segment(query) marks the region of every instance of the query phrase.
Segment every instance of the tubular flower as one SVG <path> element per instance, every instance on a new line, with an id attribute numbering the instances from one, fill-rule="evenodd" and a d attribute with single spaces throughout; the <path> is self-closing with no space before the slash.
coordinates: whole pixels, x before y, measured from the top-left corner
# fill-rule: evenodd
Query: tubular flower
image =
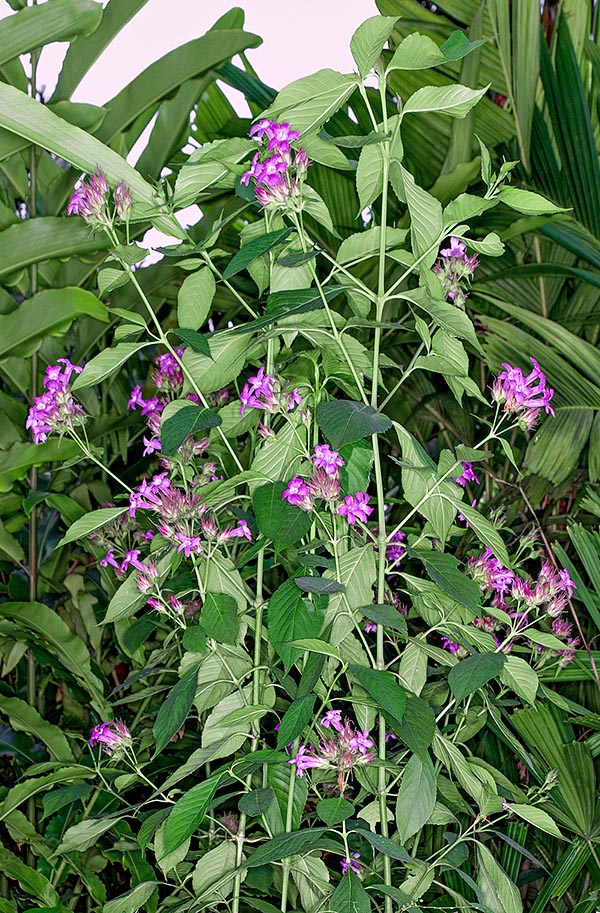
<path id="1" fill-rule="evenodd" d="M 246 409 L 251 408 L 261 409 L 270 414 L 277 412 L 289 412 L 302 403 L 302 398 L 297 388 L 288 391 L 289 383 L 266 373 L 265 367 L 261 366 L 255 376 L 249 377 L 242 390 L 240 396 L 241 406 L 239 411 L 242 418 Z"/>
<path id="2" fill-rule="evenodd" d="M 461 464 L 463 468 L 462 474 L 458 477 L 451 479 L 456 483 L 464 488 L 468 482 L 474 482 L 478 485 L 480 481 L 473 470 L 472 463 L 464 460 Z"/>
<path id="3" fill-rule="evenodd" d="M 332 450 L 328 444 L 315 446 L 311 461 L 316 468 L 323 469 L 329 476 L 336 476 L 340 468 L 346 465 L 344 461 L 336 450 Z"/>
<path id="4" fill-rule="evenodd" d="M 529 358 L 533 365 L 533 370 L 525 377 L 520 368 L 513 367 L 507 363 L 503 363 L 504 371 L 499 374 L 493 384 L 492 391 L 492 399 L 499 404 L 504 404 L 503 412 L 515 414 L 519 424 L 524 430 L 532 430 L 536 423 L 542 410 L 554 416 L 554 409 L 549 405 L 554 395 L 554 390 L 546 386 L 546 377 L 535 358 Z"/>
<path id="5" fill-rule="evenodd" d="M 468 257 L 466 250 L 466 243 L 455 237 L 451 237 L 449 247 L 440 250 L 440 259 L 432 269 L 440 278 L 445 296 L 458 306 L 464 308 L 468 295 L 461 283 L 465 281 L 468 285 L 475 270 L 479 264 L 477 256 Z"/>
<path id="6" fill-rule="evenodd" d="M 486 548 L 479 558 L 470 557 L 467 565 L 472 577 L 481 584 L 482 590 L 488 589 L 497 593 L 502 596 L 509 592 L 513 584 L 515 576 L 511 570 L 504 568 L 498 560 L 493 555 L 490 548 Z"/>
<path id="7" fill-rule="evenodd" d="M 81 367 L 73 364 L 67 359 L 58 359 L 64 366 L 59 364 L 47 367 L 43 383 L 45 391 L 41 396 L 36 397 L 26 419 L 26 428 L 31 430 L 35 444 L 44 443 L 51 434 L 63 434 L 77 425 L 82 425 L 85 420 L 83 408 L 73 399 L 69 383 L 71 375 L 82 371 Z"/>
<path id="8" fill-rule="evenodd" d="M 361 868 L 359 861 L 360 857 L 360 853 L 356 852 L 352 852 L 349 857 L 340 860 L 340 866 L 342 871 L 342 875 L 345 875 L 350 868 L 355 874 L 360 874 Z"/>
<path id="9" fill-rule="evenodd" d="M 305 149 L 299 149 L 292 158 L 291 144 L 300 138 L 299 132 L 291 129 L 288 122 L 280 123 L 266 119 L 262 119 L 250 129 L 250 136 L 261 142 L 261 148 L 253 157 L 250 168 L 242 175 L 241 182 L 247 186 L 254 181 L 256 198 L 263 207 L 299 208 L 301 192 L 300 185 L 306 174 L 309 162 Z"/>
<path id="10" fill-rule="evenodd" d="M 132 737 L 127 727 L 123 721 L 119 720 L 115 720 L 100 723 L 92 729 L 89 740 L 90 747 L 101 745 L 104 752 L 110 756 L 117 754 L 131 747 L 132 743 Z"/>
<path id="11" fill-rule="evenodd" d="M 308 512 L 312 510 L 314 506 L 314 496 L 311 488 L 301 477 L 297 476 L 288 481 L 287 487 L 282 494 L 282 500 L 287 500 L 290 505 L 298 507 Z"/>
<path id="12" fill-rule="evenodd" d="M 330 731 L 325 738 L 320 739 L 318 746 L 300 746 L 296 755 L 288 762 L 295 765 L 297 776 L 301 778 L 306 769 L 327 767 L 337 769 L 339 793 L 343 794 L 344 778 L 356 765 L 368 764 L 375 757 L 374 742 L 370 737 L 368 730 L 361 731 L 356 729 L 353 723 L 347 718 L 342 722 L 341 710 L 329 710 L 321 721 L 321 726 Z"/>
<path id="13" fill-rule="evenodd" d="M 121 181 L 114 191 L 112 199 L 113 209 L 110 205 L 110 190 L 106 179 L 99 167 L 95 172 L 91 173 L 87 179 L 81 178 L 76 187 L 67 207 L 67 215 L 79 215 L 89 224 L 95 226 L 111 226 L 116 218 L 125 221 L 129 219 L 132 208 L 131 190 Z"/>
<path id="14" fill-rule="evenodd" d="M 365 523 L 367 522 L 369 515 L 373 512 L 373 508 L 367 505 L 370 499 L 369 495 L 363 492 L 357 492 L 353 495 L 349 495 L 345 496 L 342 503 L 337 510 L 338 515 L 342 516 L 346 516 L 349 524 L 354 525 L 357 519 Z"/>

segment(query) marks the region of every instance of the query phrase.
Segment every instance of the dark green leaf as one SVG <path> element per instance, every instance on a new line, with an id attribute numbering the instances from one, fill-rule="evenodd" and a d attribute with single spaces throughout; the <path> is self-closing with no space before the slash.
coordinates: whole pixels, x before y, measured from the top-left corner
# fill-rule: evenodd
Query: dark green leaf
<path id="1" fill-rule="evenodd" d="M 282 495 L 287 486 L 284 482 L 277 481 L 273 483 L 267 483 L 256 490 L 253 495 L 253 505 L 257 523 L 261 533 L 273 541 L 276 548 L 280 549 L 294 544 L 308 532 L 311 522 L 311 518 L 309 513 L 282 500 Z"/>
<path id="2" fill-rule="evenodd" d="M 378 708 L 382 710 L 390 723 L 397 732 L 400 728 L 406 707 L 406 691 L 398 682 L 395 676 L 390 671 L 371 669 L 363 666 L 349 665 L 350 671 L 375 702 Z"/>
<path id="3" fill-rule="evenodd" d="M 350 400 L 331 400 L 333 401 L 319 403 L 316 410 L 316 420 L 323 433 L 334 448 L 338 450 L 345 445 L 349 444 L 373 434 L 378 434 L 389 430 L 392 426 L 391 420 L 368 405 Z"/>
<path id="4" fill-rule="evenodd" d="M 201 822 L 219 784 L 222 775 L 216 775 L 195 786 L 179 798 L 173 807 L 166 822 L 164 833 L 164 845 L 165 853 L 172 853 L 191 836 Z"/>
<path id="5" fill-rule="evenodd" d="M 350 868 L 342 878 L 339 884 L 333 893 L 329 901 L 329 909 L 335 913 L 370 913 L 371 909 L 371 904 L 369 896 L 363 886 L 361 880 Z"/>
<path id="6" fill-rule="evenodd" d="M 305 853 L 319 848 L 322 839 L 327 829 L 321 827 L 317 828 L 306 829 L 279 835 L 271 839 L 254 851 L 247 863 L 248 868 L 253 868 L 257 866 L 268 864 L 290 856 Z"/>
<path id="7" fill-rule="evenodd" d="M 440 50 L 447 60 L 457 60 L 461 59 L 474 50 L 482 45 L 486 44 L 489 39 L 481 39 L 471 42 L 463 32 L 459 30 L 455 30 L 445 42 L 440 46 Z"/>
<path id="8" fill-rule="evenodd" d="M 206 593 L 202 610 L 201 624 L 207 636 L 220 643 L 235 644 L 239 631 L 239 623 L 237 615 L 238 607 L 236 600 L 231 596 L 224 593 Z"/>
<path id="9" fill-rule="evenodd" d="M 300 648 L 287 646 L 289 642 L 304 639 L 316 638 L 320 632 L 322 621 L 322 612 L 304 598 L 292 579 L 288 579 L 272 595 L 268 604 L 268 623 L 271 640 L 275 649 L 283 660 L 286 672 L 290 667 L 303 652 Z"/>
<path id="10" fill-rule="evenodd" d="M 173 331 L 183 342 L 195 352 L 210 357 L 211 355 L 209 344 L 205 337 L 200 333 L 192 329 L 181 328 Z"/>
<path id="11" fill-rule="evenodd" d="M 400 729 L 396 730 L 401 740 L 416 754 L 422 759 L 426 756 L 427 750 L 432 743 L 435 731 L 435 715 L 432 707 L 425 700 L 407 691 L 407 698 L 406 711 Z"/>
<path id="12" fill-rule="evenodd" d="M 341 797 L 323 799 L 318 803 L 316 811 L 318 815 L 330 828 L 353 816 L 355 810 L 353 804 L 349 801 Z"/>
<path id="13" fill-rule="evenodd" d="M 245 334 L 265 327 L 276 322 L 279 318 L 288 317 L 317 310 L 323 306 L 323 298 L 329 302 L 346 290 L 343 286 L 332 286 L 323 290 L 323 297 L 319 291 L 315 289 L 305 289 L 274 292 L 269 295 L 264 316 L 232 329 L 232 333 Z"/>
<path id="14" fill-rule="evenodd" d="M 482 687 L 490 680 L 498 677 L 506 661 L 506 655 L 499 653 L 489 653 L 485 654 L 476 654 L 466 658 L 451 668 L 448 677 L 448 683 L 457 704 L 470 694 Z"/>
<path id="15" fill-rule="evenodd" d="M 293 742 L 302 732 L 311 719 L 316 699 L 316 694 L 307 694 L 293 701 L 282 718 L 279 730 L 277 734 L 277 748 L 280 749 Z"/>
<path id="16" fill-rule="evenodd" d="M 302 576 L 295 578 L 295 583 L 302 591 L 324 595 L 330 595 L 337 592 L 341 592 L 345 591 L 344 585 L 334 580 L 313 576 Z"/>
<path id="17" fill-rule="evenodd" d="M 195 668 L 188 671 L 169 692 L 165 701 L 160 706 L 153 728 L 153 733 L 156 745 L 155 756 L 159 754 L 184 724 L 192 706 L 196 691 L 198 676 L 198 670 Z"/>
<path id="18" fill-rule="evenodd" d="M 480 614 L 481 608 L 480 602 L 481 596 L 481 590 L 477 583 L 459 569 L 459 562 L 452 555 L 434 550 L 416 549 L 409 548 L 407 553 L 420 559 L 424 565 L 430 579 L 439 585 L 441 589 L 455 600 L 468 608 L 476 614 Z"/>
<path id="19" fill-rule="evenodd" d="M 386 627 L 399 632 L 404 640 L 407 636 L 407 624 L 405 618 L 399 613 L 397 609 L 388 604 L 381 604 L 379 605 L 370 605 L 361 607 L 359 610 L 364 616 L 373 621 Z"/>
<path id="20" fill-rule="evenodd" d="M 390 839 L 382 835 L 371 832 L 370 830 L 361 828 L 359 832 L 376 850 L 393 859 L 405 862 L 411 862 L 411 858 L 404 848 Z"/>
<path id="21" fill-rule="evenodd" d="M 161 452 L 166 456 L 171 456 L 177 453 L 178 449 L 188 437 L 199 431 L 219 426 L 222 422 L 221 417 L 216 413 L 188 401 L 178 400 L 168 405 L 163 413 L 160 432 L 161 442 Z"/>
<path id="22" fill-rule="evenodd" d="M 246 268 L 249 264 L 275 247 L 282 244 L 293 232 L 293 228 L 286 228 L 276 231 L 267 233 L 251 241 L 247 244 L 243 246 L 227 265 L 223 272 L 223 279 L 229 279 Z"/>
<path id="23" fill-rule="evenodd" d="M 265 811 L 275 797 L 274 790 L 270 787 L 266 788 L 261 788 L 252 790 L 240 798 L 238 805 L 239 811 L 251 817 L 257 817 Z"/>

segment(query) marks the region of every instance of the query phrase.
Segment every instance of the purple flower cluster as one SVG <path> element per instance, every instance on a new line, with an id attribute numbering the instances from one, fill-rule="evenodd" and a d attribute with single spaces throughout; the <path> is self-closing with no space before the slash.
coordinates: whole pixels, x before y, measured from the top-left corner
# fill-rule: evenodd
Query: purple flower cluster
<path id="1" fill-rule="evenodd" d="M 130 748 L 132 744 L 132 737 L 125 723 L 120 720 L 115 720 L 100 723 L 93 728 L 90 735 L 89 743 L 92 748 L 97 745 L 101 745 L 103 750 L 107 755 L 112 756 L 120 753 Z"/>
<path id="2" fill-rule="evenodd" d="M 492 555 L 491 548 L 487 547 L 478 559 L 473 556 L 469 559 L 467 567 L 473 579 L 480 583 L 482 590 L 489 590 L 503 596 L 509 592 L 513 583 L 515 576 L 512 570 L 504 568 L 497 558 Z"/>
<path id="3" fill-rule="evenodd" d="M 464 308 L 468 295 L 464 289 L 462 283 L 468 284 L 475 270 L 479 264 L 477 256 L 468 257 L 466 251 L 466 243 L 455 237 L 451 237 L 449 247 L 440 250 L 441 259 L 432 268 L 441 280 L 445 296 L 458 306 Z"/>
<path id="4" fill-rule="evenodd" d="M 302 777 L 306 769 L 333 768 L 337 770 L 339 795 L 343 795 L 345 775 L 355 766 L 369 763 L 375 756 L 373 740 L 370 738 L 368 730 L 361 731 L 356 729 L 353 723 L 347 718 L 343 720 L 341 710 L 328 710 L 321 721 L 321 728 L 331 731 L 327 735 L 320 739 L 317 747 L 300 745 L 296 756 L 288 762 L 295 765 L 297 776 Z"/>
<path id="5" fill-rule="evenodd" d="M 110 190 L 103 172 L 98 168 L 95 172 L 89 175 L 87 182 L 83 179 L 79 181 L 67 207 L 67 215 L 80 215 L 89 224 L 100 226 L 108 226 L 112 225 L 115 215 L 121 220 L 128 221 L 132 208 L 132 200 L 129 188 L 121 181 L 115 189 L 112 196 L 113 213 L 110 206 Z"/>
<path id="6" fill-rule="evenodd" d="M 293 205 L 300 196 L 300 184 L 307 172 L 309 161 L 305 150 L 301 148 L 292 156 L 291 144 L 300 138 L 299 132 L 291 129 L 289 123 L 279 123 L 264 118 L 251 128 L 250 135 L 261 142 L 262 147 L 253 157 L 250 169 L 242 175 L 241 182 L 248 186 L 251 179 L 255 182 L 256 199 L 261 205 L 268 207 Z"/>
<path id="7" fill-rule="evenodd" d="M 338 451 L 334 450 L 328 444 L 316 445 L 310 459 L 313 470 L 308 480 L 298 475 L 290 479 L 281 497 L 290 504 L 308 512 L 313 511 L 316 499 L 321 499 L 328 503 L 332 504 L 339 499 L 340 491 L 339 471 L 345 464 Z M 370 495 L 360 491 L 344 497 L 336 509 L 337 515 L 346 517 L 350 525 L 355 525 L 358 520 L 365 524 L 373 510 L 369 505 Z"/>
<path id="8" fill-rule="evenodd" d="M 44 443 L 50 434 L 63 434 L 77 425 L 82 425 L 85 419 L 83 409 L 73 398 L 69 383 L 72 373 L 81 373 L 82 367 L 73 364 L 67 359 L 58 359 L 59 364 L 47 366 L 43 382 L 45 392 L 34 400 L 26 421 L 26 428 L 31 430 L 35 444 Z"/>
<path id="9" fill-rule="evenodd" d="M 246 408 L 256 408 L 271 414 L 278 412 L 288 413 L 303 402 L 297 387 L 288 391 L 289 383 L 266 373 L 266 368 L 262 365 L 254 376 L 249 377 L 242 390 L 240 396 L 241 405 L 239 414 L 243 418 Z"/>
<path id="10" fill-rule="evenodd" d="M 546 377 L 535 358 L 529 358 L 534 367 L 528 375 L 524 376 L 520 368 L 513 367 L 507 363 L 503 363 L 504 371 L 500 373 L 494 382 L 492 389 L 492 399 L 499 404 L 504 404 L 504 412 L 515 414 L 521 427 L 525 430 L 532 430 L 535 425 L 542 410 L 554 416 L 554 411 L 550 405 L 555 391 L 546 385 Z"/>

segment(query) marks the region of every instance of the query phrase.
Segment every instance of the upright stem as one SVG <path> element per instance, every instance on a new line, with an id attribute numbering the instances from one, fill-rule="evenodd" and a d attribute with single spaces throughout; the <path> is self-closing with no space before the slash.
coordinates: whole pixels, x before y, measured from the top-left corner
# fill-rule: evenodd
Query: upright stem
<path id="1" fill-rule="evenodd" d="M 29 600 L 36 603 L 38 594 L 38 510 L 35 505 L 30 513 L 29 528 Z M 29 198 L 28 215 L 30 219 L 36 218 L 37 178 L 37 148 L 32 144 L 30 152 Z M 30 651 L 27 656 L 27 703 L 35 709 L 37 705 L 37 673 L 35 659 Z M 31 55 L 31 76 L 29 86 L 31 97 L 35 99 L 37 91 L 37 68 L 39 51 L 33 51 Z M 31 356 L 30 386 L 32 403 L 37 394 L 38 358 L 36 351 Z M 36 262 L 30 266 L 30 296 L 34 296 L 38 289 L 38 267 Z M 35 826 L 36 815 L 35 798 L 29 798 L 27 806 L 27 818 Z M 38 484 L 38 467 L 32 467 L 29 478 L 30 493 L 36 492 Z M 27 848 L 27 861 L 30 866 L 35 863 L 31 847 Z M 36 5 L 38 0 L 32 0 L 32 5 Z"/>

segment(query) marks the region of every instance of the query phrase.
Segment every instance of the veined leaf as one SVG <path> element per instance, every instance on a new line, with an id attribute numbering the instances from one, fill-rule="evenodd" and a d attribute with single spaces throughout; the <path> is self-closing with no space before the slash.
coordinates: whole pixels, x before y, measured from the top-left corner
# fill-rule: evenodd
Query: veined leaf
<path id="1" fill-rule="evenodd" d="M 66 544 L 88 536 L 93 532 L 115 519 L 126 511 L 126 507 L 120 508 L 102 508 L 87 513 L 82 517 L 73 523 L 63 538 L 59 542 L 57 548 Z"/>
<path id="2" fill-rule="evenodd" d="M 89 387 L 99 383 L 108 377 L 139 351 L 152 343 L 146 342 L 136 342 L 134 343 L 119 343 L 115 346 L 101 352 L 85 365 L 82 373 L 78 375 L 72 385 L 73 390 Z"/>
<path id="3" fill-rule="evenodd" d="M 331 69 L 323 69 L 311 75 L 294 81 L 279 92 L 275 100 L 262 116 L 267 118 L 289 121 L 293 129 L 299 130 L 301 134 L 313 132 L 325 123 L 347 100 L 357 85 L 356 77 L 351 75 L 343 75 Z"/>
<path id="4" fill-rule="evenodd" d="M 339 450 L 343 446 L 357 441 L 368 436 L 385 432 L 393 425 L 389 418 L 368 405 L 350 400 L 334 400 L 319 403 L 316 410 L 317 423 L 334 448 Z"/>
<path id="5" fill-rule="evenodd" d="M 410 113 L 422 113 L 430 111 L 435 111 L 448 116 L 458 118 L 465 117 L 486 93 L 489 86 L 476 90 L 458 84 L 447 86 L 427 86 L 419 89 L 406 100 L 402 113 L 403 117 Z"/>
<path id="6" fill-rule="evenodd" d="M 477 654 L 467 657 L 451 668 L 448 677 L 448 683 L 457 705 L 467 696 L 480 688 L 490 680 L 499 676 L 507 658 L 505 654 L 493 653 Z"/>
<path id="7" fill-rule="evenodd" d="M 391 34 L 397 18 L 378 15 L 370 18 L 361 23 L 352 36 L 350 43 L 350 49 L 362 78 L 366 77 L 381 55 L 383 46 Z"/>
<path id="8" fill-rule="evenodd" d="M 67 41 L 94 31 L 102 16 L 101 4 L 88 0 L 47 0 L 47 2 L 36 6 L 25 7 L 13 16 L 9 16 L 0 21 L 0 66 L 17 57 L 44 45 L 59 41 Z"/>

